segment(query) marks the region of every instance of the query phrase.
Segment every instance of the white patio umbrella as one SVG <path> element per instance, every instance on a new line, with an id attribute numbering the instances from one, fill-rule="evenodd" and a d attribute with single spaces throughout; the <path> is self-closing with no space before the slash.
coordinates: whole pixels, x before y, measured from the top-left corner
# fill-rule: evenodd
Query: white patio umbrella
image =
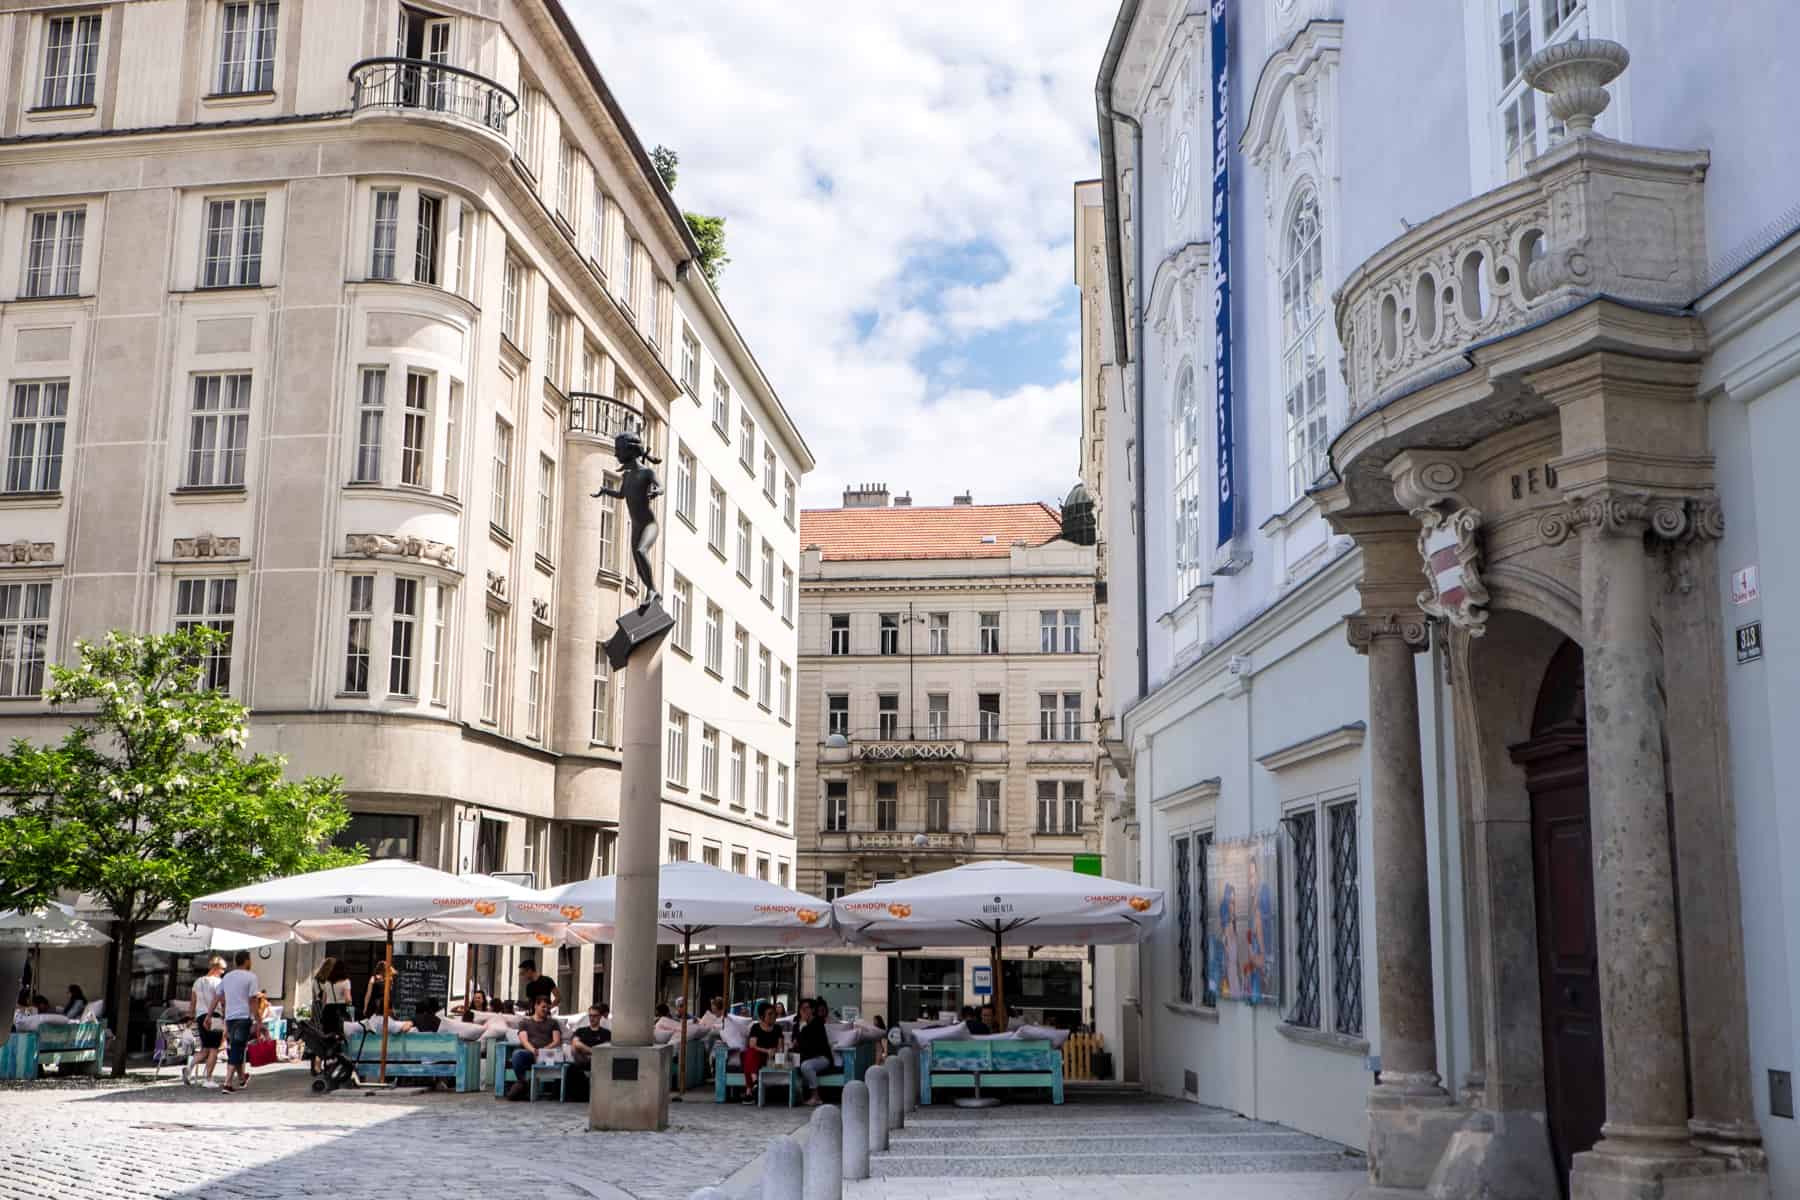
<path id="1" fill-rule="evenodd" d="M 1001 958 L 1003 945 L 1082 945 L 1136 943 L 1148 938 L 1165 911 L 1161 890 L 1083 874 L 1003 860 L 989 860 L 907 878 L 842 897 L 832 903 L 833 921 L 845 939 L 855 944 L 894 951 L 940 945 L 983 945 L 991 947 L 996 1009 L 1004 1017 L 1005 992 Z"/>
<path id="2" fill-rule="evenodd" d="M 140 947 L 176 954 L 226 953 L 261 948 L 287 939 L 243 933 L 218 927 L 177 922 L 163 926 L 138 939 L 136 944 Z"/>
<path id="3" fill-rule="evenodd" d="M 52 902 L 40 908 L 7 910 L 0 913 L 0 946 L 27 947 L 49 946 L 56 947 L 98 946 L 110 942 L 111 938 L 75 915 L 75 910 L 67 904 Z"/>
<path id="4" fill-rule="evenodd" d="M 265 932 L 272 925 L 284 926 L 292 937 L 308 941 L 380 937 L 385 941 L 383 1025 L 379 1079 L 384 1083 L 392 1008 L 392 987 L 384 985 L 391 969 L 396 932 L 423 939 L 451 940 L 488 931 L 505 936 L 499 925 L 485 926 L 483 920 L 496 918 L 508 897 L 505 886 L 475 882 L 404 860 L 388 859 L 268 881 L 197 898 L 190 906 L 190 912 L 219 927 L 255 934 Z M 455 918 L 457 934 L 445 932 L 447 920 Z"/>
<path id="5" fill-rule="evenodd" d="M 687 995 L 690 950 L 695 939 L 722 945 L 767 948 L 807 948 L 840 945 L 842 940 L 829 921 L 830 905 L 814 897 L 762 880 L 701 863 L 676 861 L 659 869 L 659 942 L 682 946 L 682 990 Z M 604 876 L 548 889 L 538 898 L 508 903 L 507 918 L 521 924 L 567 923 L 572 933 L 591 943 L 615 941 L 616 876 Z M 678 1057 L 678 1078 L 685 1081 L 686 1009 L 684 1005 Z"/>

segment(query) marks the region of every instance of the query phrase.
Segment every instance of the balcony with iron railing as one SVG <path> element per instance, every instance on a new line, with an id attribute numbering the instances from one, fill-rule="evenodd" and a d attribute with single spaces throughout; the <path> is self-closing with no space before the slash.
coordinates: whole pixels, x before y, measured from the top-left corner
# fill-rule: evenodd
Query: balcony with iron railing
<path id="1" fill-rule="evenodd" d="M 515 95 L 499 84 L 473 72 L 447 64 L 401 57 L 379 57 L 361 60 L 350 68 L 351 112 L 359 118 L 366 115 L 398 117 L 410 120 L 436 121 L 476 130 L 509 149 L 511 122 L 519 107 Z"/>
<path id="2" fill-rule="evenodd" d="M 631 405 L 616 398 L 598 393 L 576 391 L 568 394 L 568 433 L 615 439 L 621 434 L 630 433 L 642 437 L 645 429 L 644 415 Z"/>

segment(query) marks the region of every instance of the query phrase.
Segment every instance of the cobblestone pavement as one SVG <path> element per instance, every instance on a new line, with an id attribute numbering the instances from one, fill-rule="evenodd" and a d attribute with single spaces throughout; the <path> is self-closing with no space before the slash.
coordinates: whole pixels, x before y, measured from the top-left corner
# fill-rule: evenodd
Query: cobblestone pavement
<path id="1" fill-rule="evenodd" d="M 1275 1125 L 1248 1120 L 1223 1111 L 1149 1097 L 1085 1096 L 1073 1092 L 1064 1106 L 1012 1102 L 985 1111 L 933 1105 L 908 1115 L 906 1127 L 892 1136 L 889 1151 L 872 1157 L 872 1179 L 847 1186 L 845 1200 L 1349 1200 L 1367 1187 L 1366 1159 L 1336 1144 Z"/>
<path id="2" fill-rule="evenodd" d="M 305 1068 L 285 1066 L 258 1071 L 249 1090 L 233 1096 L 167 1081 L 158 1084 L 52 1079 L 0 1089 L 0 1199 L 143 1200 L 328 1197 L 337 1200 L 368 1195 L 429 1196 L 436 1200 L 490 1200 L 498 1194 L 537 1200 L 684 1200 L 698 1187 L 719 1184 L 764 1150 L 771 1139 L 801 1125 L 810 1111 L 714 1105 L 709 1091 L 672 1106 L 671 1129 L 662 1133 L 589 1133 L 583 1104 L 497 1102 L 490 1094 L 407 1091 L 378 1096 L 365 1091 L 314 1097 Z"/>

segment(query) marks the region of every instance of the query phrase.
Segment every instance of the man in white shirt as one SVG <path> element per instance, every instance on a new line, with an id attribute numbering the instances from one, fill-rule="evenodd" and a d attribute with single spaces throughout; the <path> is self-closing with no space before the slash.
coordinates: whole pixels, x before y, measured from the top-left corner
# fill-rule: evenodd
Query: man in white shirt
<path id="1" fill-rule="evenodd" d="M 251 999 L 262 989 L 255 975 L 250 969 L 251 955 L 247 950 L 239 950 L 234 957 L 235 968 L 220 980 L 218 993 L 211 1008 L 223 1011 L 228 1064 L 227 1078 L 221 1090 L 230 1093 L 248 1085 L 247 1048 L 253 1032 Z"/>
<path id="2" fill-rule="evenodd" d="M 191 988 L 192 1011 L 196 1024 L 205 1066 L 202 1082 L 207 1087 L 213 1087 L 213 1073 L 224 1037 L 223 1024 L 211 1016 L 226 966 L 224 958 L 212 956 L 207 973 L 195 979 Z M 183 1082 L 190 1082 L 190 1068 L 183 1066 Z"/>

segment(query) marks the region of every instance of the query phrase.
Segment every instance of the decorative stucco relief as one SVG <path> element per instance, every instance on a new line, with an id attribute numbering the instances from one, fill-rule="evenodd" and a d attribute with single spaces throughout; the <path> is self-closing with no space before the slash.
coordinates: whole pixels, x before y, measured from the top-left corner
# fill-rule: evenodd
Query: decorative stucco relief
<path id="1" fill-rule="evenodd" d="M 346 554 L 365 557 L 390 557 L 411 558 L 449 568 L 455 567 L 455 548 L 449 545 L 410 535 L 393 535 L 373 533 L 354 533 L 346 535 Z"/>
<path id="2" fill-rule="evenodd" d="M 10 543 L 0 544 L 0 564 L 11 565 L 24 565 L 36 563 L 49 563 L 55 560 L 55 543 L 45 542 L 34 542 L 27 539 L 16 539 Z"/>
<path id="3" fill-rule="evenodd" d="M 175 558 L 205 559 L 212 558 L 228 558 L 240 556 L 241 539 L 237 537 L 221 537 L 210 534 L 202 534 L 194 537 L 174 539 L 173 548 Z"/>

